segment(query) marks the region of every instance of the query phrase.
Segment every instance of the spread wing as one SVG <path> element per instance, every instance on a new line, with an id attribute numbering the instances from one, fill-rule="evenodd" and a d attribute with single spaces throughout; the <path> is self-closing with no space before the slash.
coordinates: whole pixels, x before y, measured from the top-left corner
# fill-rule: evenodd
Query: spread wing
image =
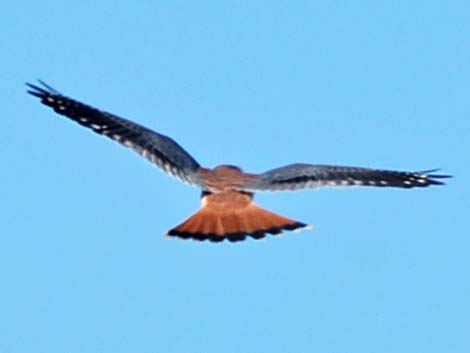
<path id="1" fill-rule="evenodd" d="M 42 87 L 27 83 L 29 88 L 28 93 L 41 99 L 42 104 L 53 108 L 56 113 L 64 116 L 97 133 L 112 139 L 136 152 L 143 157 L 169 174 L 191 185 L 201 186 L 202 184 L 197 172 L 200 166 L 197 161 L 172 139 L 133 122 L 89 106 L 61 94 L 43 82 L 39 81 Z"/>
<path id="2" fill-rule="evenodd" d="M 256 179 L 239 186 L 240 190 L 251 192 L 262 191 L 276 191 L 306 189 L 312 189 L 324 187 L 359 186 L 396 187 L 404 188 L 425 187 L 432 185 L 441 185 L 445 183 L 437 179 L 449 178 L 451 176 L 432 174 L 435 170 L 420 172 L 408 172 L 381 170 L 364 168 L 321 165 L 299 164 L 292 164 L 280 168 L 274 169 L 258 175 Z"/>

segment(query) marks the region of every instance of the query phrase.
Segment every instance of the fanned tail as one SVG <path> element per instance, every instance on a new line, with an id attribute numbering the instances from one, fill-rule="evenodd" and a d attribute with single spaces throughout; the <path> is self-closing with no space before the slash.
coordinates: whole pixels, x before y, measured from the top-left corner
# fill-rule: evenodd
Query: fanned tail
<path id="1" fill-rule="evenodd" d="M 268 234 L 278 235 L 284 230 L 294 230 L 308 227 L 306 224 L 286 218 L 261 208 L 250 202 L 246 207 L 236 210 L 220 208 L 203 207 L 196 213 L 181 224 L 169 231 L 167 235 L 185 239 L 204 240 L 208 240 L 214 242 L 219 242 L 225 239 L 231 242 L 243 241 L 248 236 L 257 239 L 263 238 Z"/>

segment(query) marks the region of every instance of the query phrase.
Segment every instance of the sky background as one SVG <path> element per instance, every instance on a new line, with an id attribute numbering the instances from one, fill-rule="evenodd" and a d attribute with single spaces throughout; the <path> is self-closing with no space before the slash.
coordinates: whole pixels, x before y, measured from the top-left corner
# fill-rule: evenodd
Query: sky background
<path id="1" fill-rule="evenodd" d="M 470 352 L 470 231 L 470 190 L 467 183 L 470 170 L 470 3 L 466 1 L 196 1 L 17 1 L 3 4 L 0 25 L 1 103 L 0 176 L 0 353 L 144 352 L 320 352 L 325 353 Z M 315 230 L 235 244 L 216 244 L 164 239 L 163 234 L 199 209 L 199 191 L 168 177 L 130 151 L 59 116 L 25 93 L 24 82 L 39 78 L 73 98 L 133 120 L 174 138 L 204 165 L 237 164 L 252 173 L 294 162 L 302 162 L 410 170 L 438 168 L 455 176 L 446 186 L 415 190 L 360 188 L 256 195 L 256 202 L 273 211 L 313 225 Z"/>

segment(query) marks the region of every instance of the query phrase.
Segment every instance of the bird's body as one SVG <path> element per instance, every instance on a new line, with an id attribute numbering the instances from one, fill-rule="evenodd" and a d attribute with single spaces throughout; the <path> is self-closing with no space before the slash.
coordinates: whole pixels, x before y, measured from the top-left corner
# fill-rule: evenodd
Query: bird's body
<path id="1" fill-rule="evenodd" d="M 255 205 L 252 200 L 255 192 L 309 189 L 332 186 L 372 186 L 410 188 L 444 184 L 438 180 L 449 176 L 432 174 L 435 170 L 423 172 L 405 172 L 381 170 L 365 168 L 304 164 L 293 164 L 258 174 L 245 173 L 238 166 L 222 165 L 212 169 L 203 167 L 177 143 L 172 139 L 133 122 L 94 108 L 62 95 L 41 81 L 43 87 L 27 84 L 31 89 L 29 93 L 40 98 L 42 103 L 52 108 L 58 113 L 133 150 L 168 174 L 202 190 L 202 206 L 200 210 L 181 224 L 169 231 L 166 235 L 179 237 L 184 239 L 207 240 L 218 242 L 223 240 L 236 241 L 244 240 L 248 236 L 258 239 L 263 238 L 267 234 L 278 234 L 285 230 L 293 230 L 308 227 L 305 223 L 292 220 L 265 210 Z"/>
<path id="2" fill-rule="evenodd" d="M 205 190 L 216 193 L 236 189 L 242 186 L 248 182 L 256 180 L 257 176 L 254 174 L 249 174 L 245 173 L 238 167 L 230 165 L 220 165 L 213 169 L 199 168 L 198 173 L 204 181 L 205 185 Z"/>

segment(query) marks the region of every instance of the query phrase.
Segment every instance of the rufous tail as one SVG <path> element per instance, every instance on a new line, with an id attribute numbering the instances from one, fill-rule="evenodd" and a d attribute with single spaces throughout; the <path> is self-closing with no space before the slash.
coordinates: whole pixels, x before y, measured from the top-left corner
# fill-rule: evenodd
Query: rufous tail
<path id="1" fill-rule="evenodd" d="M 167 233 L 168 236 L 173 236 L 185 239 L 204 240 L 209 240 L 213 242 L 219 242 L 226 239 L 232 242 L 245 240 L 246 236 L 258 239 L 264 238 L 267 233 L 275 235 L 282 233 L 283 230 L 293 230 L 308 227 L 306 224 L 286 218 L 268 211 L 251 203 L 245 207 L 236 210 L 216 209 L 208 207 L 203 207 L 196 213 L 179 225 Z"/>

